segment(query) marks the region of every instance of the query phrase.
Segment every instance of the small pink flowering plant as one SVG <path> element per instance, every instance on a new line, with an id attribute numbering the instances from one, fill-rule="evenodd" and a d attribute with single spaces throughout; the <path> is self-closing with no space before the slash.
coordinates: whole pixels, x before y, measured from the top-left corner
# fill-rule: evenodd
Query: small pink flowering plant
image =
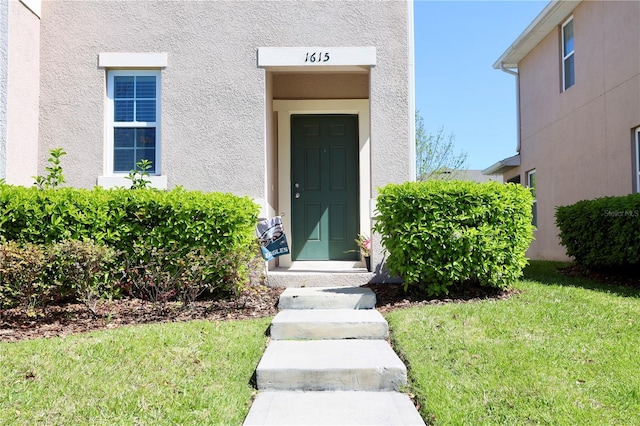
<path id="1" fill-rule="evenodd" d="M 359 234 L 355 241 L 363 257 L 369 257 L 371 252 L 371 241 L 370 237 L 368 237 L 362 234 Z"/>

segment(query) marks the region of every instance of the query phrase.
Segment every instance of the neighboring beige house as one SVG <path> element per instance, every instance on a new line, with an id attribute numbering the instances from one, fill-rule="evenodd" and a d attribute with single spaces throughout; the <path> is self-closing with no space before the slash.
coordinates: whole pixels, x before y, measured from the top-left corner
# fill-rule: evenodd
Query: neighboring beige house
<path id="1" fill-rule="evenodd" d="M 517 155 L 498 162 L 483 171 L 488 174 L 501 173 L 506 181 L 518 182 L 535 189 L 535 216 L 537 229 L 527 256 L 536 259 L 567 259 L 565 248 L 559 244 L 555 222 L 556 206 L 569 205 L 581 200 L 634 193 L 640 190 L 640 27 L 640 1 L 552 1 L 493 65 L 515 75 L 517 83 L 519 131 Z"/>
<path id="2" fill-rule="evenodd" d="M 281 267 L 298 260 L 357 260 L 359 254 L 351 252 L 357 233 L 370 234 L 376 189 L 388 183 L 415 179 L 414 128 L 413 2 L 409 1 L 152 1 L 110 0 L 76 1 L 0 0 L 0 105 L 0 174 L 10 183 L 31 185 L 33 175 L 43 172 L 51 148 L 62 147 L 67 153 L 62 162 L 67 185 L 77 187 L 130 185 L 124 177 L 142 157 L 153 161 L 152 185 L 170 189 L 179 185 L 192 190 L 230 192 L 251 197 L 260 205 L 264 218 L 282 214 L 293 254 L 279 258 Z M 373 264 L 381 262 L 381 251 L 374 245 Z"/>
<path id="3" fill-rule="evenodd" d="M 4 178 L 8 183 L 22 185 L 31 185 L 38 169 L 38 118 L 39 112 L 38 87 L 40 83 L 39 43 L 40 33 L 40 3 L 35 1 L 0 0 L 0 178 Z"/>

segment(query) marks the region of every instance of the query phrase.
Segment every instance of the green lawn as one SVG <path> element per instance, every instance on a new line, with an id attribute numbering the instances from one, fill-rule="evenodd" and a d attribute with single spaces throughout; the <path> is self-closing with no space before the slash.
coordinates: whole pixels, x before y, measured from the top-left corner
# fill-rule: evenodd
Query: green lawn
<path id="1" fill-rule="evenodd" d="M 533 262 L 525 272 L 525 278 L 515 286 L 522 292 L 507 300 L 431 306 L 396 311 L 387 315 L 395 348 L 407 362 L 412 391 L 421 403 L 421 413 L 427 422 L 439 425 L 505 425 L 540 424 L 569 425 L 640 424 L 640 291 L 602 286 L 583 280 L 567 278 L 555 271 L 562 264 L 547 262 Z"/>
<path id="2" fill-rule="evenodd" d="M 544 424 L 565 425 L 640 424 L 640 291 L 608 287 L 560 275 L 554 270 L 559 264 L 535 261 L 526 271 L 525 279 L 516 285 L 521 292 L 507 300 L 441 305 L 407 309 L 387 314 L 395 348 L 408 363 L 411 392 L 417 396 L 424 419 L 438 425 Z M 0 424 L 118 425 L 241 424 L 248 411 L 254 390 L 250 381 L 265 346 L 269 318 L 247 321 L 173 323 L 130 327 L 66 337 L 0 344 Z"/>
<path id="3" fill-rule="evenodd" d="M 56 425 L 174 425 L 241 424 L 248 411 L 254 390 L 250 381 L 265 346 L 265 333 L 271 318 L 257 320 L 220 322 L 195 321 L 188 323 L 157 324 L 124 328 L 66 337 L 0 344 L 0 424 L 23 425 L 45 424 Z"/>

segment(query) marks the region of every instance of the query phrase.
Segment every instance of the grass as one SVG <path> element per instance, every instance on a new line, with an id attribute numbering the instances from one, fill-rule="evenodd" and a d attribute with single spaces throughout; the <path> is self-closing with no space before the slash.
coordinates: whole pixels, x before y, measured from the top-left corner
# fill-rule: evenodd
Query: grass
<path id="1" fill-rule="evenodd" d="M 520 292 L 509 299 L 406 309 L 388 313 L 394 347 L 408 363 L 411 390 L 421 404 L 421 413 L 428 423 L 443 425 L 513 425 L 542 424 L 565 425 L 640 424 L 640 290 L 612 287 L 558 274 L 556 262 L 532 262 L 517 286 Z M 263 352 L 270 317 L 257 320 L 214 322 L 203 321 L 137 326 L 58 338 L 0 344 L 0 424 L 118 425 L 241 424 L 249 409 L 254 390 L 251 381 L 254 370 Z"/>
<path id="2" fill-rule="evenodd" d="M 250 407 L 253 390 L 251 378 L 265 347 L 265 331 L 271 319 L 266 318 L 258 320 L 219 322 L 198 321 L 183 323 L 145 325 L 51 339 L 46 339 L 0 344 L 0 424 L 25 425 L 39 424 L 62 425 L 90 424 L 95 425 L 132 425 L 136 424 L 173 425 L 241 424 Z"/>
<path id="3" fill-rule="evenodd" d="M 517 284 L 520 293 L 507 300 L 431 306 L 396 311 L 386 315 L 392 331 L 392 339 L 396 349 L 408 364 L 411 389 L 421 405 L 421 414 L 428 423 L 440 425 L 506 425 L 542 424 L 567 425 L 640 424 L 640 291 L 599 285 L 585 280 L 565 277 L 557 272 L 558 262 L 534 262 L 526 269 L 524 279 Z"/>

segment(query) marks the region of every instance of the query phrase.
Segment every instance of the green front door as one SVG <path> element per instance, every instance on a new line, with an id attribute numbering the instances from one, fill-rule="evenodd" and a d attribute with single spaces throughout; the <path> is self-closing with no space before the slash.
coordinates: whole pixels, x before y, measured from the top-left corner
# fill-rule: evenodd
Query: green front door
<path id="1" fill-rule="evenodd" d="M 293 260 L 359 260 L 354 241 L 358 233 L 358 130 L 357 115 L 293 115 L 291 119 L 292 167 L 292 250 Z"/>

